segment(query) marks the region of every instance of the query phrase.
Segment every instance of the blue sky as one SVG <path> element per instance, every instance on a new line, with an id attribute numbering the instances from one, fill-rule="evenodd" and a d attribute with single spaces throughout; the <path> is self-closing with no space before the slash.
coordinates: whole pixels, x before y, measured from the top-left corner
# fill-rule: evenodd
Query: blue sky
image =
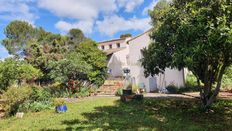
<path id="1" fill-rule="evenodd" d="M 78 28 L 82 30 L 86 36 L 96 41 L 101 41 L 119 37 L 122 33 L 130 33 L 135 36 L 149 29 L 151 26 L 149 23 L 150 19 L 147 13 L 147 9 L 152 9 L 157 2 L 157 0 L 0 0 L 0 40 L 4 39 L 4 29 L 9 22 L 13 20 L 23 20 L 28 22 L 37 27 L 43 27 L 47 31 L 57 33 L 66 34 L 69 29 L 74 28 Z M 9 56 L 5 48 L 0 44 L 0 58 L 5 58 Z"/>

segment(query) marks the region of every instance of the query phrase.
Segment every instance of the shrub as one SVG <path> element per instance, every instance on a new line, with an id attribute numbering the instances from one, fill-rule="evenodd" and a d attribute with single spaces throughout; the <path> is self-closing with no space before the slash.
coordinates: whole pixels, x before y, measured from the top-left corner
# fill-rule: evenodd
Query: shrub
<path id="1" fill-rule="evenodd" d="M 132 88 L 132 92 L 134 93 L 138 93 L 138 90 L 141 88 L 137 85 L 133 85 Z"/>
<path id="2" fill-rule="evenodd" d="M 117 96 L 121 96 L 123 93 L 123 88 L 118 88 L 115 95 Z"/>
<path id="3" fill-rule="evenodd" d="M 192 74 L 188 74 L 186 77 L 186 87 L 196 87 L 197 85 L 197 81 L 196 77 Z"/>
<path id="4" fill-rule="evenodd" d="M 229 67 L 228 67 L 224 75 L 223 74 L 222 85 L 222 89 L 227 90 L 232 90 L 232 66 L 231 66 Z"/>
<path id="5" fill-rule="evenodd" d="M 14 115 L 18 110 L 20 105 L 24 103 L 25 101 L 29 99 L 32 91 L 31 88 L 30 88 L 26 86 L 27 87 L 10 87 L 7 91 L 3 93 L 2 98 L 6 100 L 6 102 L 4 104 L 4 110 L 6 111 L 6 115 Z"/>
<path id="6" fill-rule="evenodd" d="M 32 91 L 31 98 L 32 101 L 50 101 L 51 97 L 52 97 L 49 91 L 44 88 L 40 87 L 32 87 Z"/>
<path id="7" fill-rule="evenodd" d="M 178 92 L 178 87 L 177 87 L 174 85 L 170 85 L 166 87 L 166 88 L 168 92 L 168 93 L 173 94 L 179 93 Z"/>
<path id="8" fill-rule="evenodd" d="M 187 85 L 186 87 L 182 87 L 178 89 L 178 93 L 191 92 L 196 92 L 200 91 L 200 88 L 195 86 L 190 86 L 188 87 Z"/>
<path id="9" fill-rule="evenodd" d="M 26 102 L 20 105 L 19 107 L 19 111 L 26 112 L 30 111 L 33 112 L 37 112 L 48 109 L 51 109 L 52 105 L 52 102 L 48 101 L 37 101 L 29 102 L 30 101 Z"/>
<path id="10" fill-rule="evenodd" d="M 90 88 L 88 87 L 83 87 L 79 89 L 81 90 L 77 93 L 76 93 L 78 97 L 86 97 L 90 95 Z"/>
<path id="11" fill-rule="evenodd" d="M 53 101 L 55 106 L 60 106 L 65 104 L 65 100 L 63 99 L 55 98 L 54 101 Z"/>

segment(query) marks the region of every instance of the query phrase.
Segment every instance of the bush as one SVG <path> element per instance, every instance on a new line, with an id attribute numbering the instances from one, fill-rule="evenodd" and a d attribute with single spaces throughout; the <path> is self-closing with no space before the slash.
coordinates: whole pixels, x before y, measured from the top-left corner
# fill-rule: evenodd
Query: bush
<path id="1" fill-rule="evenodd" d="M 223 74 L 222 85 L 222 89 L 225 90 L 232 90 L 232 66 L 231 66 L 227 68 L 227 71 L 226 69 L 224 76 Z"/>
<path id="2" fill-rule="evenodd" d="M 187 87 L 182 87 L 178 89 L 178 93 L 191 92 L 196 92 L 200 91 L 200 88 L 195 86 L 189 86 L 191 87 L 185 86 Z"/>
<path id="3" fill-rule="evenodd" d="M 52 97 L 49 91 L 44 88 L 40 87 L 32 87 L 32 91 L 31 98 L 32 101 L 50 101 L 51 97 Z"/>
<path id="4" fill-rule="evenodd" d="M 78 97 L 86 97 L 90 95 L 90 88 L 88 87 L 83 87 L 79 89 L 81 90 L 77 93 L 76 93 Z"/>
<path id="5" fill-rule="evenodd" d="M 17 112 L 19 111 L 28 112 L 28 111 L 37 112 L 42 110 L 49 109 L 52 107 L 51 95 L 50 92 L 45 89 L 41 87 L 32 87 L 27 86 L 23 87 L 12 87 L 7 90 L 3 95 L 3 98 L 7 100 L 5 107 L 6 112 L 7 110 L 7 115 L 13 115 Z"/>
<path id="6" fill-rule="evenodd" d="M 65 105 L 65 101 L 66 100 L 62 99 L 55 98 L 54 101 L 54 105 L 56 106 L 60 106 Z"/>
<path id="7" fill-rule="evenodd" d="M 173 94 L 177 94 L 178 92 L 178 87 L 177 87 L 173 85 L 170 85 L 166 87 L 166 88 L 168 92 L 168 93 Z"/>
<path id="8" fill-rule="evenodd" d="M 132 88 L 132 92 L 134 93 L 138 93 L 138 92 L 140 88 L 138 85 L 133 85 Z"/>
<path id="9" fill-rule="evenodd" d="M 192 74 L 188 74 L 186 77 L 186 87 L 194 87 L 199 86 L 197 84 L 197 80 L 195 76 Z"/>
<path id="10" fill-rule="evenodd" d="M 26 102 L 20 105 L 19 107 L 19 111 L 26 112 L 30 111 L 33 112 L 38 112 L 44 110 L 53 108 L 52 107 L 52 103 L 49 101 L 37 101 L 29 102 L 30 101 Z"/>
<path id="11" fill-rule="evenodd" d="M 4 104 L 4 110 L 6 111 L 6 115 L 14 115 L 18 110 L 20 105 L 22 104 L 29 99 L 32 92 L 31 88 L 30 88 L 26 86 L 24 87 L 10 87 L 7 91 L 3 93 L 2 98 L 6 100 L 6 102 Z"/>
<path id="12" fill-rule="evenodd" d="M 121 96 L 123 93 L 123 88 L 118 88 L 115 95 L 117 96 Z"/>

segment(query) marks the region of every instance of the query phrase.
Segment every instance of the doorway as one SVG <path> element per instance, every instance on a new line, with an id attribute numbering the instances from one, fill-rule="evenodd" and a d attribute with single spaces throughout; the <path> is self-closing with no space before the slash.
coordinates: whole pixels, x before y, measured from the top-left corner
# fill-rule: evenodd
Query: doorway
<path id="1" fill-rule="evenodd" d="M 149 80 L 149 84 L 150 92 L 154 92 L 157 91 L 157 78 L 155 77 L 150 77 Z"/>

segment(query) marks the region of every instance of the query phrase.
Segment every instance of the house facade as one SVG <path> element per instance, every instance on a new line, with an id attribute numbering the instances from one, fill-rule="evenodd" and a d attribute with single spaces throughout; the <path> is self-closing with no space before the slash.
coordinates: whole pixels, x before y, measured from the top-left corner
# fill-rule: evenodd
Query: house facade
<path id="1" fill-rule="evenodd" d="M 151 40 L 149 36 L 150 30 L 148 31 L 143 33 L 138 36 L 133 38 L 128 41 L 129 49 L 129 61 L 131 76 L 135 84 L 139 85 L 143 85 L 146 90 L 146 92 L 150 92 L 154 91 L 161 90 L 169 85 L 174 85 L 178 87 L 183 87 L 185 83 L 184 76 L 184 70 L 181 70 L 166 68 L 164 72 L 154 76 L 150 76 L 146 78 L 144 75 L 144 69 L 141 65 L 140 59 L 143 57 L 141 53 L 141 50 L 146 47 L 151 43 Z"/>
<path id="2" fill-rule="evenodd" d="M 164 72 L 154 76 L 145 77 L 144 74 L 144 69 L 141 65 L 140 59 L 143 57 L 141 53 L 141 50 L 146 47 L 151 43 L 151 40 L 149 36 L 150 30 L 148 31 L 143 33 L 133 38 L 127 37 L 129 38 L 116 39 L 107 41 L 99 42 L 98 48 L 106 53 L 108 58 L 108 63 L 107 65 L 109 73 L 112 77 L 123 77 L 124 73 L 123 72 L 124 69 L 129 69 L 130 71 L 130 75 L 132 79 L 132 83 L 145 88 L 146 92 L 151 92 L 163 89 L 169 85 L 174 85 L 178 87 L 180 87 L 184 86 L 185 82 L 184 70 L 181 70 L 166 68 Z"/>
<path id="3" fill-rule="evenodd" d="M 108 73 L 113 77 L 122 77 L 123 75 L 123 69 L 128 68 L 129 68 L 128 61 L 129 49 L 129 45 L 128 47 L 127 41 L 131 39 L 131 37 L 126 37 L 128 38 L 123 38 L 111 40 L 107 41 L 99 42 L 98 48 L 107 54 L 108 59 L 108 63 L 107 65 L 108 69 Z"/>

